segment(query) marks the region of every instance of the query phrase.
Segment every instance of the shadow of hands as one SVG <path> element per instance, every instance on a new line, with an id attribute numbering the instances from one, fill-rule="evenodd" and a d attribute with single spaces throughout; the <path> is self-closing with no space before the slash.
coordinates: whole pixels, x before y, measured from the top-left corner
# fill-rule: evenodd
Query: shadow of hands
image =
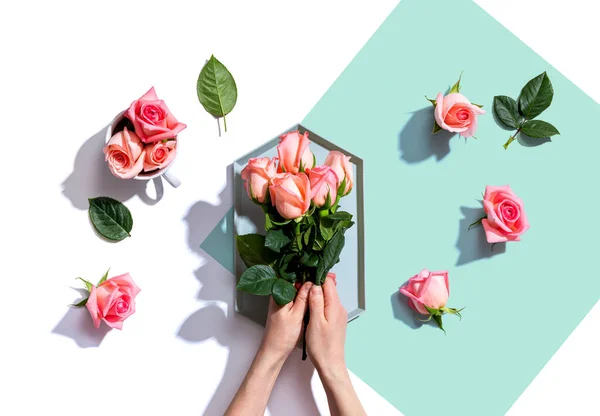
<path id="1" fill-rule="evenodd" d="M 435 155 L 437 161 L 440 161 L 450 153 L 450 139 L 456 134 L 443 130 L 435 135 L 431 134 L 434 121 L 433 106 L 428 106 L 413 113 L 399 135 L 399 148 L 400 158 L 408 163 L 419 163 Z"/>
<path id="2" fill-rule="evenodd" d="M 459 234 L 456 246 L 459 251 L 459 258 L 457 259 L 456 266 L 466 264 L 480 259 L 487 258 L 506 252 L 506 243 L 498 243 L 493 246 L 487 242 L 484 230 L 481 225 L 475 225 L 469 230 L 470 225 L 484 216 L 485 212 L 483 208 L 476 208 L 460 207 L 463 218 L 459 222 Z"/>
<path id="3" fill-rule="evenodd" d="M 149 205 L 154 205 L 161 199 L 164 191 L 161 177 L 153 179 L 156 190 L 156 198 L 151 198 L 146 191 L 148 181 L 131 179 L 127 180 L 119 179 L 112 175 L 104 159 L 103 149 L 105 145 L 105 138 L 108 125 L 83 143 L 76 156 L 73 171 L 62 184 L 62 192 L 71 202 L 74 207 L 81 210 L 87 210 L 89 206 L 88 198 L 103 196 L 108 196 L 123 202 L 127 201 L 135 195 L 139 195 L 143 202 Z"/>

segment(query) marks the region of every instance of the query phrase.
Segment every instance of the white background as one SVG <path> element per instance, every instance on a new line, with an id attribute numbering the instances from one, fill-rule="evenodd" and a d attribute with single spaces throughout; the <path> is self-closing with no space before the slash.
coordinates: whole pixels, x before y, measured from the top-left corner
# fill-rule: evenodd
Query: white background
<path id="1" fill-rule="evenodd" d="M 198 247 L 232 203 L 224 169 L 231 161 L 303 118 L 398 2 L 394 0 L 371 2 L 324 1 L 284 2 L 95 1 L 2 1 L 0 16 L 0 106 L 2 117 L 4 192 L 1 202 L 2 332 L 0 339 L 0 415 L 62 414 L 77 415 L 175 414 L 180 415 L 221 414 L 237 387 L 260 341 L 262 329 L 233 313 L 233 277 Z M 478 0 L 480 5 L 600 103 L 598 5 L 592 1 Z M 102 146 L 101 132 L 114 115 L 153 86 L 187 128 L 180 136 L 180 154 L 173 170 L 184 182 L 180 188 L 112 179 L 97 156 Z M 598 304 L 510 410 L 508 415 L 600 415 L 597 375 L 600 371 L 600 308 Z M 142 290 L 136 312 L 120 331 L 94 330 L 86 310 L 69 310 L 66 305 L 78 299 L 76 276 L 97 280 L 110 265 L 113 275 L 129 271 Z M 324 393 L 309 364 L 294 356 L 285 367 L 272 396 L 268 412 L 275 415 L 326 413 Z M 229 132 L 219 137 L 216 122 L 202 110 L 194 92 L 197 73 L 212 52 L 234 73 L 239 89 L 238 105 L 228 118 Z M 108 194 L 127 203 L 135 218 L 132 238 L 114 245 L 97 239 L 87 220 L 87 198 Z M 366 385 L 353 378 L 369 414 L 400 414 Z M 584 288 L 566 288 L 569 297 Z M 157 192 L 163 196 L 157 204 L 151 201 Z"/>

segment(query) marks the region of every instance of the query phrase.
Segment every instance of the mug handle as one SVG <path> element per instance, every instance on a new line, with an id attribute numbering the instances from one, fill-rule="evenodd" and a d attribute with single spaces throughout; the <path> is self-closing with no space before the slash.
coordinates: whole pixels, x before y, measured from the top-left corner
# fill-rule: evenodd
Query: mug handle
<path id="1" fill-rule="evenodd" d="M 175 176 L 171 173 L 169 172 L 165 172 L 162 176 L 172 187 L 176 188 L 180 186 L 181 185 L 181 181 Z"/>

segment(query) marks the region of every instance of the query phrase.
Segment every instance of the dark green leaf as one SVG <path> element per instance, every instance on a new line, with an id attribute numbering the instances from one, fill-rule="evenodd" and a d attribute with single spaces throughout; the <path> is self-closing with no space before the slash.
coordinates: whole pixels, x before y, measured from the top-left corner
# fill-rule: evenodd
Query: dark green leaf
<path id="1" fill-rule="evenodd" d="M 319 257 L 318 255 L 313 253 L 314 254 L 311 254 L 308 260 L 305 264 L 306 267 L 318 267 Z"/>
<path id="2" fill-rule="evenodd" d="M 352 214 L 349 213 L 344 211 L 339 211 L 330 215 L 326 217 L 323 217 L 328 221 L 330 221 L 351 220 L 353 218 Z"/>
<path id="3" fill-rule="evenodd" d="M 320 225 L 320 232 L 322 237 L 325 241 L 329 241 L 333 236 L 334 232 L 333 228 L 330 225 L 329 227 L 322 221 Z"/>
<path id="4" fill-rule="evenodd" d="M 70 306 L 75 307 L 82 307 L 86 306 L 87 302 L 89 298 L 86 298 L 81 301 L 75 304 L 70 305 Z"/>
<path id="5" fill-rule="evenodd" d="M 264 246 L 278 253 L 280 252 L 280 250 L 291 242 L 290 238 L 286 236 L 282 230 L 274 230 L 272 229 L 267 232 Z"/>
<path id="6" fill-rule="evenodd" d="M 302 238 L 302 234 L 297 234 L 294 238 L 292 242 L 291 249 L 296 252 L 298 252 L 302 251 L 303 247 Z"/>
<path id="7" fill-rule="evenodd" d="M 345 238 L 343 232 L 337 231 L 329 242 L 328 242 L 323 250 L 323 256 L 317 268 L 317 284 L 324 282 L 326 276 L 330 269 L 339 261 L 339 257 L 343 249 L 345 242 Z"/>
<path id="8" fill-rule="evenodd" d="M 234 78 L 224 65 L 213 56 L 208 61 L 202 69 L 199 75 L 197 83 L 197 94 L 200 102 L 206 111 L 215 117 L 223 117 L 224 121 L 225 131 L 227 131 L 226 125 L 225 116 L 231 112 L 235 105 L 237 100 L 237 88 Z"/>
<path id="9" fill-rule="evenodd" d="M 98 283 L 97 286 L 99 286 L 104 282 L 107 280 L 110 269 L 110 267 L 105 273 L 101 279 Z"/>
<path id="10" fill-rule="evenodd" d="M 275 271 L 269 266 L 263 265 L 255 265 L 246 270 L 242 275 L 237 285 L 238 290 L 257 295 L 270 295 L 272 292 L 273 285 L 277 278 Z"/>
<path id="11" fill-rule="evenodd" d="M 553 87 L 546 73 L 545 72 L 529 81 L 522 89 L 518 99 L 519 111 L 528 121 L 536 117 L 549 107 L 552 101 L 554 92 Z"/>
<path id="12" fill-rule="evenodd" d="M 265 246 L 265 237 L 258 234 L 237 235 L 237 248 L 240 255 L 247 267 L 251 267 L 255 265 L 267 265 L 271 264 L 277 260 L 277 254 Z"/>
<path id="13" fill-rule="evenodd" d="M 269 213 L 265 213 L 265 230 L 268 231 L 273 228 L 275 226 L 272 221 Z"/>
<path id="14" fill-rule="evenodd" d="M 511 129 L 518 129 L 523 117 L 519 114 L 517 101 L 507 96 L 494 96 L 493 109 L 496 118 L 504 128 Z"/>
<path id="15" fill-rule="evenodd" d="M 442 316 L 440 315 L 435 314 L 437 315 L 432 315 L 434 320 L 438 326 L 438 327 L 444 331 L 444 333 L 446 332 L 444 328 L 443 329 Z"/>
<path id="16" fill-rule="evenodd" d="M 280 277 L 292 283 L 293 283 L 297 280 L 297 276 L 295 272 L 288 272 L 285 270 L 280 269 L 279 272 Z"/>
<path id="17" fill-rule="evenodd" d="M 82 281 L 85 284 L 86 288 L 88 291 L 89 293 L 92 290 L 93 284 L 90 282 L 80 277 L 79 277 L 75 279 L 77 280 L 78 279 Z"/>
<path id="18" fill-rule="evenodd" d="M 122 203 L 114 199 L 107 197 L 89 198 L 89 216 L 92 223 L 97 232 L 104 237 L 110 240 L 116 241 L 120 241 L 129 236 L 133 226 L 133 220 L 129 209 Z"/>
<path id="19" fill-rule="evenodd" d="M 292 221 L 290 220 L 281 219 L 275 218 L 275 217 L 271 212 L 270 214 L 266 214 L 270 216 L 270 220 L 272 224 L 279 226 L 283 226 L 288 224 Z"/>
<path id="20" fill-rule="evenodd" d="M 526 135 L 532 138 L 543 138 L 550 137 L 554 135 L 560 134 L 558 130 L 551 124 L 544 121 L 538 120 L 530 120 L 525 123 L 522 127 L 521 131 Z"/>
<path id="21" fill-rule="evenodd" d="M 273 285 L 272 290 L 272 294 L 275 301 L 278 305 L 284 305 L 294 300 L 297 292 L 293 284 L 285 280 L 281 279 L 277 279 Z"/>

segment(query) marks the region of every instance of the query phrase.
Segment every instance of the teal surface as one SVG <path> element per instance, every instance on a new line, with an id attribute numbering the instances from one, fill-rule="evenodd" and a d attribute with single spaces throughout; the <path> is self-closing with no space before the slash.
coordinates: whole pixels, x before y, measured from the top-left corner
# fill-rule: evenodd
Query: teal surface
<path id="1" fill-rule="evenodd" d="M 232 273 L 234 273 L 234 257 L 233 253 L 234 247 L 234 216 L 233 207 L 232 207 L 203 241 L 199 247 L 216 260 L 225 268 Z"/>
<path id="2" fill-rule="evenodd" d="M 504 414 L 600 297 L 600 278 L 597 265 L 597 238 L 600 234 L 600 223 L 593 218 L 598 203 L 597 182 L 600 139 L 594 126 L 600 118 L 598 105 L 470 0 L 403 0 L 302 122 L 320 135 L 365 159 L 365 180 L 367 312 L 348 327 L 347 356 L 349 368 L 407 416 L 491 416 Z M 554 104 L 538 118 L 553 123 L 563 134 L 540 146 L 530 148 L 515 142 L 506 151 L 501 147 L 510 135 L 494 123 L 491 107 L 494 94 L 517 96 L 522 86 L 531 78 L 547 70 L 555 90 Z M 510 185 L 523 200 L 532 227 L 519 242 L 496 246 L 492 253 L 481 228 L 467 231 L 467 226 L 482 214 L 479 201 L 486 185 Z M 456 317 L 445 317 L 446 333 L 415 321 L 396 291 L 404 281 L 423 268 L 450 271 L 450 307 L 466 307 L 461 323 Z M 447 90 L 456 80 L 463 70 L 462 92 L 474 102 L 484 104 L 488 114 L 480 117 L 478 140 L 429 134 L 433 121 L 432 107 L 424 98 Z"/>

